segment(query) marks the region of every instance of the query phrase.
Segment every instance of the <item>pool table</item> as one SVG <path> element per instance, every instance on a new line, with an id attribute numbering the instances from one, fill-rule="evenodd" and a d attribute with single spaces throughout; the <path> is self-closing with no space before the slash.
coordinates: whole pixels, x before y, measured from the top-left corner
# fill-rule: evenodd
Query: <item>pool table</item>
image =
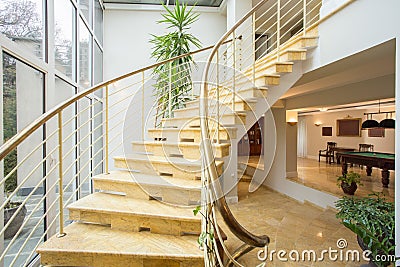
<path id="1" fill-rule="evenodd" d="M 395 154 L 376 152 L 337 152 L 337 155 L 341 158 L 342 166 L 342 173 L 343 175 L 347 173 L 347 164 L 350 163 L 362 165 L 366 166 L 367 176 L 371 176 L 372 171 L 372 167 L 376 167 L 382 169 L 382 185 L 387 188 L 389 183 L 389 174 L 390 176 L 389 170 L 395 170 Z"/>

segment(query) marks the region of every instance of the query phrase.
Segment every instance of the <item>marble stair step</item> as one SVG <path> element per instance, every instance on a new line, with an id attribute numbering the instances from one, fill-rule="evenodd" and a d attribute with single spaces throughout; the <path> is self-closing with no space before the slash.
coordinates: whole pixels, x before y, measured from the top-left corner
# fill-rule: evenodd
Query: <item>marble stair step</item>
<path id="1" fill-rule="evenodd" d="M 111 229 L 138 232 L 145 230 L 153 233 L 175 235 L 194 234 L 199 235 L 201 231 L 201 220 L 200 216 L 194 216 L 193 212 L 193 208 L 186 208 L 169 205 L 160 202 L 156 200 L 148 200 L 129 198 L 122 196 L 96 192 L 81 199 L 68 206 L 70 219 L 73 220 L 88 223 L 93 223 L 107 225 L 111 225 Z"/>
<path id="2" fill-rule="evenodd" d="M 254 73 L 250 72 L 243 76 L 238 78 L 235 82 L 236 85 L 240 87 L 249 86 L 254 86 L 258 88 L 265 88 L 278 85 L 280 84 L 280 75 L 274 74 L 261 74 L 256 73 L 255 78 L 255 84 L 253 81 L 253 74 Z"/>
<path id="3" fill-rule="evenodd" d="M 171 204 L 184 205 L 182 206 L 198 205 L 200 201 L 201 191 L 201 180 L 192 180 L 169 177 L 139 173 L 121 170 L 119 171 L 113 171 L 108 174 L 101 174 L 93 177 L 94 189 L 114 194 L 122 194 L 129 198 L 133 198 L 147 200 L 154 198 L 161 201 Z"/>
<path id="4" fill-rule="evenodd" d="M 292 62 L 281 62 L 273 61 L 268 64 L 260 66 L 261 67 L 257 68 L 257 73 L 264 74 L 281 74 L 290 73 L 292 72 L 294 63 Z"/>
<path id="5" fill-rule="evenodd" d="M 186 117 L 172 118 L 163 118 L 162 121 L 162 126 L 165 127 L 175 127 L 179 128 L 186 127 L 200 127 L 200 119 L 199 115 L 197 116 Z M 246 114 L 240 113 L 225 113 L 225 111 L 221 111 L 220 119 L 219 121 L 220 125 L 227 126 L 245 124 L 246 120 Z M 213 124 L 215 122 L 215 118 L 212 115 L 210 118 L 210 124 Z"/>
<path id="6" fill-rule="evenodd" d="M 256 101 L 251 99 L 241 100 L 243 99 L 235 99 L 235 103 L 236 111 L 246 111 L 254 109 L 256 104 Z M 186 104 L 186 108 L 184 109 L 180 109 L 173 112 L 177 113 L 190 109 L 191 115 L 199 115 L 199 100 L 195 100 L 193 101 L 189 101 L 184 104 Z M 208 106 L 209 110 L 216 110 L 216 102 L 217 104 L 215 91 L 214 89 L 212 93 L 211 91 L 209 97 L 209 102 Z M 220 110 L 224 110 L 229 107 L 231 107 L 232 104 L 228 102 L 221 98 L 219 102 L 220 106 Z"/>
<path id="7" fill-rule="evenodd" d="M 245 84 L 241 90 L 241 88 L 237 88 L 235 92 L 235 111 L 239 111 L 236 108 L 236 98 L 239 99 L 243 99 L 247 100 L 266 97 L 268 93 L 268 89 L 267 88 L 259 87 L 255 87 L 250 84 Z M 221 100 L 222 98 L 225 102 L 230 103 L 232 102 L 232 97 L 233 89 L 231 88 L 227 88 L 229 89 L 224 89 L 220 91 L 220 95 L 219 96 Z M 216 99 L 216 95 L 215 93 L 210 96 L 215 99 Z"/>
<path id="8" fill-rule="evenodd" d="M 195 180 L 201 178 L 201 170 L 202 168 L 201 161 L 188 160 L 181 157 L 171 157 L 157 156 L 142 154 L 133 154 L 129 155 L 121 156 L 114 157 L 114 165 L 116 168 L 132 170 L 152 175 L 171 176 L 175 178 L 190 179 Z M 223 161 L 216 161 L 217 169 L 219 175 L 221 175 L 223 171 Z"/>
<path id="9" fill-rule="evenodd" d="M 148 232 L 129 232 L 116 230 L 106 226 L 90 224 L 77 223 L 73 223 L 65 227 L 66 236 L 59 238 L 55 235 L 38 247 L 37 251 L 41 257 L 41 264 L 55 266 L 84 266 L 109 267 L 116 266 L 133 267 L 156 266 L 164 266 L 199 267 L 204 265 L 203 258 L 204 252 L 198 248 L 197 240 L 198 236 L 193 235 L 182 236 L 178 236 L 155 234 Z"/>
<path id="10" fill-rule="evenodd" d="M 192 128 L 163 128 L 149 129 L 148 132 L 151 137 L 156 140 L 162 140 L 174 142 L 179 142 L 184 140 L 187 141 L 191 141 L 195 143 L 201 143 L 201 128 L 190 127 Z M 219 131 L 220 139 L 224 141 L 228 141 L 232 139 L 236 139 L 237 127 L 220 127 Z M 216 127 L 212 131 L 216 131 Z M 216 139 L 216 137 L 213 138 Z"/>
<path id="11" fill-rule="evenodd" d="M 200 144 L 192 142 L 178 142 L 176 143 L 168 141 L 133 141 L 132 144 L 132 148 L 134 152 L 150 153 L 157 156 L 168 156 L 166 157 L 180 155 L 186 159 L 199 160 L 201 157 Z M 224 143 L 220 144 L 213 144 L 214 154 L 216 158 L 221 158 L 229 156 L 230 147 L 230 143 Z"/>

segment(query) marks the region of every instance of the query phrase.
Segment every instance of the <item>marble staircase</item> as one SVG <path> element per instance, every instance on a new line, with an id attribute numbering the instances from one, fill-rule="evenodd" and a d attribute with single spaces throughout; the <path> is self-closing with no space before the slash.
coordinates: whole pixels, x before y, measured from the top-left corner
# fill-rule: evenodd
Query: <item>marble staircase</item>
<path id="1" fill-rule="evenodd" d="M 193 215 L 193 210 L 200 202 L 201 181 L 200 124 L 198 112 L 198 99 L 187 103 L 186 108 L 175 111 L 175 118 L 163 118 L 161 128 L 147 130 L 152 140 L 142 141 L 133 141 L 131 145 L 132 153 L 114 158 L 114 167 L 118 170 L 93 177 L 94 193 L 79 200 L 69 206 L 69 219 L 74 221 L 65 228 L 66 235 L 62 237 L 53 236 L 36 250 L 40 255 L 42 265 L 61 266 L 162 266 L 191 267 L 204 266 L 204 252 L 200 250 L 197 240 L 201 230 L 201 217 Z M 293 65 L 306 59 L 307 50 L 316 46 L 318 38 L 314 36 L 299 37 L 296 42 L 282 50 L 280 62 L 273 56 L 268 55 L 257 61 L 255 75 L 255 84 L 248 85 L 253 72 L 250 68 L 243 76 L 237 78 L 238 91 L 235 100 L 235 112 L 224 112 L 221 118 L 219 136 L 221 144 L 214 144 L 213 148 L 217 158 L 217 171 L 222 176 L 224 169 L 224 160 L 231 156 L 231 148 L 241 136 L 237 132 L 238 126 L 247 127 L 252 121 L 247 121 L 251 112 L 258 108 L 257 114 L 265 113 L 270 107 L 266 105 L 259 105 L 259 101 L 267 96 L 269 91 L 280 84 L 285 74 L 293 72 Z M 233 97 L 229 90 L 221 90 L 225 105 L 229 107 Z M 210 107 L 214 106 L 215 95 L 210 91 Z M 242 172 L 237 177 L 243 176 L 244 181 L 252 177 Z M 282 94 L 290 88 L 281 89 Z M 211 134 L 215 140 L 213 127 Z"/>

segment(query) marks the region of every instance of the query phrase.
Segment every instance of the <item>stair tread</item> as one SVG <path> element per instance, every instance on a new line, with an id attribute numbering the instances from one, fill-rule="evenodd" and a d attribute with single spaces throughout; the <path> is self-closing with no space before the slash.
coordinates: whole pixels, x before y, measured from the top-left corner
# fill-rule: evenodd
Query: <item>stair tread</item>
<path id="1" fill-rule="evenodd" d="M 128 255 L 139 258 L 170 259 L 182 260 L 195 258 L 202 259 L 204 252 L 199 249 L 197 243 L 197 236 L 178 236 L 157 234 L 146 232 L 129 232 L 121 231 L 105 226 L 91 224 L 73 223 L 64 228 L 66 236 L 58 239 L 55 235 L 37 248 L 38 253 L 53 252 L 60 252 L 81 253 L 87 256 L 105 255 L 104 254 L 119 256 L 122 255 Z"/>
<path id="2" fill-rule="evenodd" d="M 200 114 L 199 116 L 181 117 L 165 118 L 162 119 L 162 121 L 169 120 L 181 120 L 185 119 L 189 121 L 195 119 L 200 119 Z M 241 116 L 243 117 L 247 115 L 245 113 L 237 112 L 234 113 L 232 112 L 223 114 L 219 115 L 222 116 Z"/>
<path id="3" fill-rule="evenodd" d="M 147 130 L 150 131 L 197 131 L 201 132 L 201 128 L 197 127 L 187 128 L 178 128 L 168 127 L 162 128 L 163 127 L 159 128 L 152 128 Z M 228 127 L 223 126 L 225 127 L 220 127 L 220 130 L 228 130 L 226 131 L 233 130 L 237 130 L 237 127 L 233 127 L 227 126 Z M 216 128 L 214 127 L 210 129 L 212 130 Z"/>
<path id="4" fill-rule="evenodd" d="M 132 141 L 132 144 L 137 144 L 156 145 L 171 146 L 182 147 L 186 146 L 191 147 L 199 147 L 200 145 L 199 143 L 189 142 L 173 142 L 167 141 L 169 142 L 163 141 Z M 212 145 L 215 147 L 229 147 L 230 145 L 230 143 L 213 143 Z"/>
<path id="5" fill-rule="evenodd" d="M 239 100 L 235 100 L 235 102 L 244 102 L 255 103 L 258 101 L 250 99 L 245 101 L 240 99 Z M 184 104 L 190 104 L 195 103 L 201 101 L 199 100 L 191 100 L 193 101 L 189 101 Z M 198 109 L 200 107 L 192 107 L 190 108 L 184 108 L 178 110 L 194 109 Z M 210 104 L 215 104 L 215 99 L 212 99 L 210 98 L 208 99 L 213 101 L 214 102 Z M 214 89 L 210 90 L 213 91 L 214 91 Z"/>
<path id="6" fill-rule="evenodd" d="M 201 162 L 197 161 L 192 161 L 179 157 L 171 157 L 157 156 L 145 154 L 128 154 L 124 156 L 115 156 L 114 159 L 117 160 L 133 160 L 137 161 L 154 162 L 173 164 L 181 165 L 194 166 L 200 166 L 201 168 Z M 216 165 L 220 165 L 223 164 L 223 161 L 216 161 Z"/>
<path id="7" fill-rule="evenodd" d="M 197 180 L 190 180 L 178 178 L 161 176 L 147 174 L 136 172 L 132 172 L 121 170 L 117 171 L 111 171 L 110 174 L 101 174 L 92 178 L 95 180 L 104 180 L 112 182 L 123 183 L 139 184 L 144 185 L 154 185 L 166 187 L 181 187 L 187 189 L 196 189 L 200 190 L 201 185 L 201 181 Z"/>
<path id="8" fill-rule="evenodd" d="M 193 208 L 183 208 L 164 204 L 156 200 L 147 200 L 131 198 L 128 198 L 124 196 L 96 192 L 78 200 L 67 207 L 70 209 L 85 211 L 93 211 L 101 213 L 124 214 L 145 216 L 151 218 L 155 218 L 174 219 L 182 221 L 199 221 L 202 219 L 198 216 L 194 216 L 193 212 Z"/>

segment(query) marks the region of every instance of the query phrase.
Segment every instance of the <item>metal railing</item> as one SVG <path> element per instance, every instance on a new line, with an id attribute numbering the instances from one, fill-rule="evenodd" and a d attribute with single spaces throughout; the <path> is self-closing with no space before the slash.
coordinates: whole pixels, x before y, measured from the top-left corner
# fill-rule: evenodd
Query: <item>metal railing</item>
<path id="1" fill-rule="evenodd" d="M 192 87 L 189 97 L 193 98 L 200 95 L 200 112 L 202 139 L 203 165 L 202 185 L 207 189 L 202 196 L 204 216 L 202 224 L 205 231 L 214 231 L 221 239 L 214 207 L 218 208 L 230 229 L 245 244 L 232 254 L 226 248 L 223 242 L 221 244 L 231 264 L 242 266 L 235 260 L 255 247 L 262 247 L 268 245 L 269 237 L 254 235 L 241 226 L 230 211 L 222 192 L 218 179 L 212 147 L 212 142 L 220 143 L 220 132 L 221 118 L 228 113 L 235 113 L 237 101 L 241 99 L 237 95 L 249 79 L 253 84 L 258 77 L 258 71 L 274 57 L 279 60 L 287 45 L 303 34 L 310 33 L 319 22 L 319 0 L 289 0 L 281 5 L 280 0 L 262 0 L 213 46 L 208 47 L 130 72 L 117 78 L 102 83 L 79 93 L 50 110 L 39 117 L 0 147 L 0 187 L 4 187 L 7 180 L 17 177 L 18 183 L 14 191 L 10 192 L 0 206 L 0 214 L 4 211 L 9 202 L 20 201 L 14 212 L 0 230 L 0 236 L 6 233 L 26 209 L 26 216 L 15 233 L 5 238 L 0 260 L 9 266 L 26 266 L 36 254 L 35 249 L 49 237 L 56 234 L 60 237 L 65 236 L 64 226 L 69 223 L 67 206 L 71 203 L 93 191 L 91 178 L 98 173 L 110 173 L 109 161 L 112 156 L 123 152 L 123 140 L 146 139 L 145 131 L 151 125 L 157 125 L 155 113 L 159 105 L 166 105 L 169 118 L 176 107 L 171 101 L 161 102 L 156 101 L 153 107 L 146 106 L 153 94 L 154 75 L 153 70 L 158 66 L 189 55 L 194 55 L 194 62 L 206 61 L 200 93 Z M 3 169 L 5 159 L 12 154 L 17 154 L 15 165 L 9 172 L 4 174 Z M 217 262 L 222 266 L 221 259 L 217 253 L 209 254 L 210 250 L 205 249 L 206 265 Z M 169 82 L 171 75 L 167 75 L 165 94 L 170 94 L 171 87 Z M 206 239 L 207 246 L 216 248 L 216 239 Z M 261 43 L 255 44 L 261 37 L 255 38 L 256 34 L 268 37 Z M 30 191 L 22 197 L 19 192 L 29 186 Z M 128 126 L 128 131 L 123 124 L 124 120 L 129 121 Z M 235 72 L 235 68 L 243 69 L 242 73 Z M 214 86 L 213 90 L 209 90 L 207 86 Z M 178 108 L 183 103 L 178 102 Z M 300 22 L 303 26 L 298 28 Z"/>
<path id="2" fill-rule="evenodd" d="M 204 242 L 205 266 L 224 266 L 229 265 L 242 266 L 237 259 L 257 247 L 267 248 L 270 241 L 269 237 L 265 235 L 259 236 L 248 231 L 234 217 L 226 201 L 217 171 L 212 145 L 213 141 L 220 142 L 218 129 L 223 125 L 223 116 L 228 114 L 237 115 L 236 103 L 243 101 L 240 96 L 241 90 L 255 88 L 256 80 L 263 75 L 262 71 L 274 62 L 282 62 L 282 56 L 290 45 L 308 34 L 312 36 L 316 34 L 316 26 L 319 22 L 319 9 L 321 5 L 321 0 L 261 0 L 229 30 L 222 36 L 213 49 L 208 58 L 203 74 L 200 96 L 200 117 L 201 123 L 203 166 L 202 184 L 204 189 L 202 197 L 203 231 L 207 233 L 212 233 Z M 244 244 L 232 253 L 225 246 L 221 235 L 215 210 L 218 210 L 226 224 L 232 233 L 241 240 Z M 217 242 L 213 237 L 215 233 L 227 257 L 227 261 L 223 263 L 218 253 Z M 226 66 L 220 66 L 221 54 L 225 57 L 230 68 L 226 76 Z M 226 46 L 222 44 L 229 38 L 233 39 L 232 45 Z M 268 111 L 269 107 L 265 105 L 264 113 Z M 236 67 L 240 59 L 240 70 Z M 241 36 L 240 40 L 234 37 Z"/>
<path id="3" fill-rule="evenodd" d="M 212 45 L 184 55 L 178 56 L 134 71 L 102 83 L 79 93 L 43 114 L 3 144 L 0 148 L 0 189 L 13 178 L 17 181 L 16 189 L 8 193 L 0 205 L 0 212 L 10 214 L 0 232 L 4 246 L 0 253 L 0 261 L 6 266 L 26 266 L 36 257 L 36 248 L 44 241 L 55 234 L 60 238 L 65 235 L 64 227 L 70 223 L 68 209 L 69 204 L 93 192 L 92 177 L 98 174 L 110 172 L 110 158 L 119 153 L 123 154 L 125 140 L 146 140 L 146 129 L 151 128 L 157 106 L 167 105 L 168 116 L 173 116 L 173 110 L 179 107 L 184 107 L 184 101 L 194 98 L 199 92 L 192 88 L 176 107 L 166 99 L 166 103 L 154 98 L 153 92 L 155 80 L 161 81 L 153 72 L 156 67 L 187 56 L 193 56 L 193 62 L 188 64 L 188 68 L 195 68 L 196 62 L 204 62 L 212 47 Z M 4 160 L 16 153 L 12 169 L 4 173 L 3 166 L 9 163 Z M 170 95 L 171 85 L 171 72 L 167 75 L 165 92 Z M 179 78 L 190 80 L 190 71 Z M 16 206 L 11 215 L 10 203 Z M 148 103 L 155 103 L 152 107 L 148 107 Z"/>

